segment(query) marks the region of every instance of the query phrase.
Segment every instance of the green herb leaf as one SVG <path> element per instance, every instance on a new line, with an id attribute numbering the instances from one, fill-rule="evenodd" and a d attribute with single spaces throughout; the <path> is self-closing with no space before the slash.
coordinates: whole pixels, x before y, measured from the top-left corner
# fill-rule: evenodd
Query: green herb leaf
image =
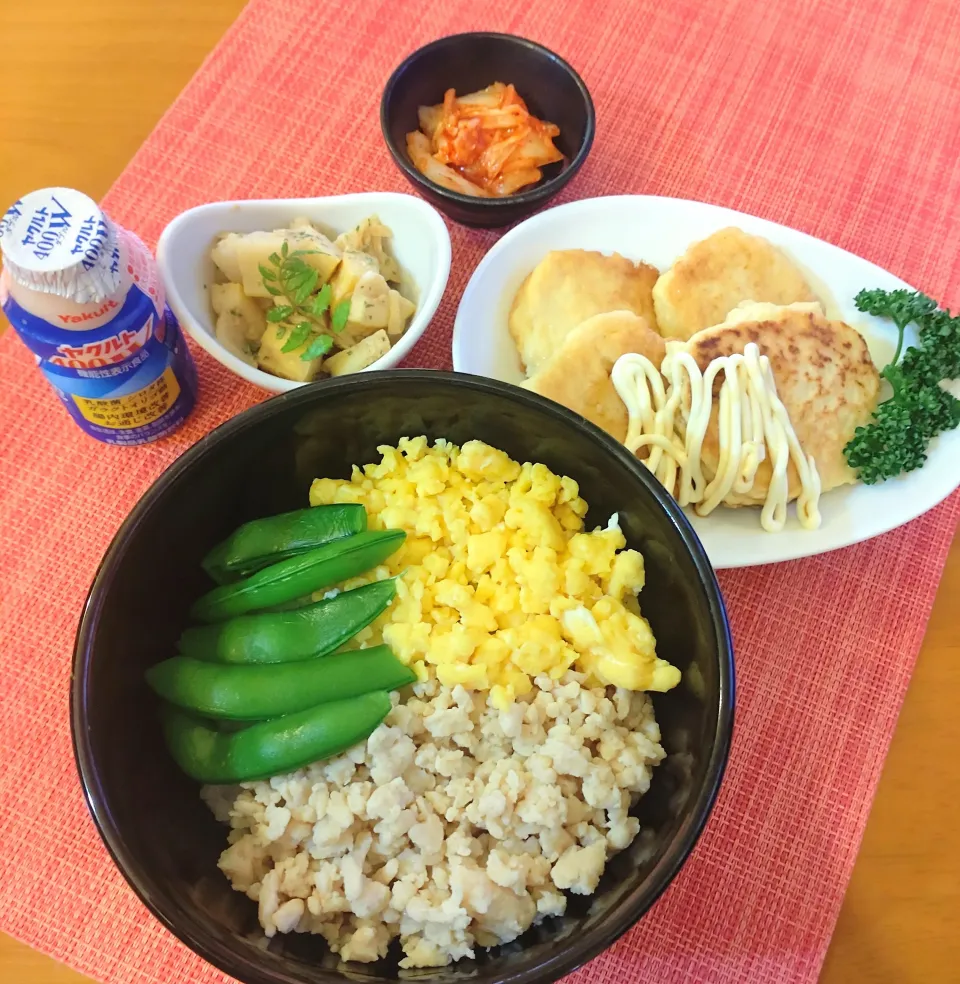
<path id="1" fill-rule="evenodd" d="M 876 317 L 886 317 L 893 321 L 898 329 L 898 344 L 891 363 L 898 362 L 903 345 L 905 327 L 912 322 L 918 322 L 937 309 L 936 302 L 919 292 L 913 292 L 903 289 L 888 291 L 876 290 L 861 290 L 854 299 L 858 310 Z"/>
<path id="2" fill-rule="evenodd" d="M 317 270 L 311 268 L 307 274 L 303 276 L 295 292 L 293 300 L 297 306 L 303 306 L 316 287 L 319 278 L 319 274 Z"/>
<path id="3" fill-rule="evenodd" d="M 281 284 L 285 292 L 291 299 L 301 287 L 312 279 L 315 285 L 316 272 L 303 261 L 299 259 L 289 258 L 284 264 L 280 272 Z"/>
<path id="4" fill-rule="evenodd" d="M 334 331 L 339 333 L 343 330 L 347 323 L 351 304 L 350 299 L 345 299 L 338 303 L 332 314 L 331 321 L 331 325 Z"/>
<path id="5" fill-rule="evenodd" d="M 276 337 L 279 341 L 279 339 L 283 338 L 284 334 L 286 330 L 286 325 L 282 325 L 277 329 Z"/>
<path id="6" fill-rule="evenodd" d="M 309 323 L 305 322 L 300 322 L 292 329 L 288 338 L 281 350 L 285 354 L 293 351 L 305 343 L 311 332 L 311 327 Z"/>
<path id="7" fill-rule="evenodd" d="M 288 255 L 289 249 L 288 242 L 284 240 L 281 247 L 281 256 L 285 259 Z"/>
<path id="8" fill-rule="evenodd" d="M 267 311 L 266 318 L 269 323 L 277 323 L 284 320 L 289 317 L 294 313 L 294 307 L 287 305 L 276 306 Z"/>
<path id="9" fill-rule="evenodd" d="M 268 293 L 273 296 L 282 296 L 282 291 L 278 288 L 268 283 L 264 283 L 264 286 Z"/>
<path id="10" fill-rule="evenodd" d="M 317 254 L 321 251 L 314 249 L 298 249 L 289 254 L 291 258 Z"/>
<path id="11" fill-rule="evenodd" d="M 332 294 L 332 289 L 329 283 L 323 285 L 310 306 L 310 313 L 315 317 L 319 318 L 329 307 Z"/>
<path id="12" fill-rule="evenodd" d="M 309 361 L 321 357 L 331 350 L 333 343 L 329 335 L 320 335 L 314 338 L 314 339 L 306 350 L 302 353 L 300 357 L 302 361 Z"/>
<path id="13" fill-rule="evenodd" d="M 878 406 L 869 424 L 857 428 L 844 450 L 848 464 L 858 470 L 858 477 L 866 484 L 872 484 L 918 468 L 925 464 L 928 442 L 938 434 L 960 426 L 960 402 L 940 386 L 940 382 L 960 376 L 960 318 L 938 309 L 935 301 L 924 294 L 902 290 L 863 290 L 855 298 L 856 307 L 867 314 L 892 320 L 898 329 L 898 346 L 893 360 L 882 371 L 881 375 L 890 382 L 894 396 Z M 912 322 L 918 327 L 918 345 L 908 347 L 899 363 L 906 327 Z"/>
<path id="14" fill-rule="evenodd" d="M 275 252 L 269 256 L 269 261 L 279 268 L 282 261 L 280 256 Z"/>
<path id="15" fill-rule="evenodd" d="M 275 272 L 263 264 L 258 264 L 259 271 L 264 281 L 273 281 L 277 280 Z"/>

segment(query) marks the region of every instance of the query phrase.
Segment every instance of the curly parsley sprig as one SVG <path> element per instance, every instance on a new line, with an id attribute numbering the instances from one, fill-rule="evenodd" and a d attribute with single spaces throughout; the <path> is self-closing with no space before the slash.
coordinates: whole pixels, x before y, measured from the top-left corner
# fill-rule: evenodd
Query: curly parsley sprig
<path id="1" fill-rule="evenodd" d="M 304 361 L 310 361 L 324 355 L 332 349 L 333 342 L 323 317 L 330 307 L 332 288 L 326 283 L 315 293 L 319 279 L 319 272 L 302 258 L 319 251 L 306 249 L 290 251 L 287 242 L 283 241 L 280 252 L 271 254 L 268 259 L 271 266 L 260 264 L 259 269 L 265 288 L 271 296 L 285 300 L 286 304 L 277 304 L 266 313 L 267 321 L 278 325 L 277 338 L 281 338 L 288 329 L 290 333 L 281 351 L 289 354 L 307 343 L 307 347 L 300 357 Z M 330 313 L 330 328 L 337 333 L 343 331 L 349 317 L 350 299 L 343 299 Z"/>
<path id="2" fill-rule="evenodd" d="M 960 402 L 944 389 L 939 383 L 960 377 L 960 319 L 943 310 L 929 296 L 901 289 L 892 291 L 861 290 L 854 300 L 859 311 L 892 320 L 898 329 L 898 343 L 893 359 L 880 373 L 891 385 L 894 395 L 877 407 L 869 424 L 857 428 L 853 437 L 844 449 L 848 464 L 858 471 L 860 480 L 867 484 L 873 484 L 919 468 L 925 463 L 928 443 L 939 433 L 953 429 L 960 425 Z M 903 351 L 906 327 L 912 323 L 917 326 L 918 344 Z"/>

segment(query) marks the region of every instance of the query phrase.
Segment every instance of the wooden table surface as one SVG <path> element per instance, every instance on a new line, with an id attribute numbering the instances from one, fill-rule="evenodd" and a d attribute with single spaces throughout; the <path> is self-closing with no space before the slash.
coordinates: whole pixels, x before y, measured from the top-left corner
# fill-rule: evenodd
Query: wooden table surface
<path id="1" fill-rule="evenodd" d="M 22 4 L 1 0 L 0 13 L 0 209 L 28 190 L 51 185 L 72 186 L 100 198 L 242 6 L 242 0 L 153 0 L 145 4 L 123 0 L 49 0 Z M 821 980 L 822 984 L 932 984 L 960 981 L 960 839 L 956 832 L 956 801 L 960 780 L 960 714 L 955 713 L 960 679 L 960 540 L 954 545 Z M 0 933 L 0 981 L 16 984 L 89 984 L 87 979 Z"/>

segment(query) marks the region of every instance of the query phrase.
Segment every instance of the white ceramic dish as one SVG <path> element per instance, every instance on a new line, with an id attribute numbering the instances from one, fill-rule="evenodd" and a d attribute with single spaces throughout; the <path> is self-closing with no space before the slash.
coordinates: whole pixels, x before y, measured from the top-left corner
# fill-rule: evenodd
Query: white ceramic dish
<path id="1" fill-rule="evenodd" d="M 403 292 L 418 306 L 405 333 L 388 353 L 363 371 L 393 368 L 407 355 L 428 326 L 440 302 L 449 276 L 451 249 L 448 231 L 437 210 L 420 199 L 406 194 L 375 192 L 320 198 L 214 202 L 189 209 L 172 220 L 164 230 L 157 245 L 157 260 L 171 309 L 190 336 L 213 357 L 243 379 L 276 394 L 308 384 L 283 379 L 251 366 L 227 350 L 214 335 L 214 317 L 207 290 L 215 269 L 208 254 L 218 235 L 227 232 L 241 233 L 282 227 L 298 216 L 306 216 L 334 235 L 350 230 L 363 219 L 375 213 L 393 231 L 392 252 L 404 272 Z"/>
<path id="2" fill-rule="evenodd" d="M 828 315 L 844 319 L 863 333 L 875 362 L 882 368 L 892 355 L 897 333 L 892 325 L 857 312 L 852 299 L 861 288 L 909 288 L 907 284 L 872 263 L 799 231 L 728 209 L 691 201 L 644 196 L 620 196 L 585 200 L 548 209 L 511 230 L 485 256 L 466 287 L 456 317 L 453 338 L 453 365 L 456 370 L 516 383 L 523 379 L 521 364 L 507 326 L 508 313 L 517 288 L 548 251 L 575 248 L 619 253 L 634 260 L 643 260 L 665 270 L 690 244 L 732 224 L 776 243 L 804 268 L 813 286 L 826 303 Z M 777 562 L 823 553 L 871 538 L 910 521 L 935 506 L 960 485 L 960 429 L 934 439 L 924 468 L 876 486 L 855 485 L 826 493 L 821 500 L 822 526 L 814 532 L 801 529 L 792 511 L 786 528 L 776 535 L 761 530 L 757 509 L 720 509 L 703 518 L 687 512 L 715 568 L 729 568 Z"/>

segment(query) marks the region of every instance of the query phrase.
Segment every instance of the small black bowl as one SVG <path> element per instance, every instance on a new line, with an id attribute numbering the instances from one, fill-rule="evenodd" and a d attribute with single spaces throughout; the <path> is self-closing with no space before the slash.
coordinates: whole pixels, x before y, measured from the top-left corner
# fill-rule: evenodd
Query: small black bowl
<path id="1" fill-rule="evenodd" d="M 473 32 L 443 37 L 413 52 L 395 70 L 386 84 L 380 107 L 381 128 L 388 147 L 400 170 L 431 204 L 457 222 L 474 227 L 502 227 L 529 216 L 557 194 L 581 168 L 591 148 L 595 131 L 595 109 L 583 80 L 567 62 L 540 44 L 514 35 L 486 32 Z M 540 183 L 505 198 L 478 198 L 449 191 L 426 178 L 415 168 L 406 150 L 406 133 L 418 129 L 418 106 L 441 103 L 446 89 L 453 87 L 460 96 L 498 82 L 513 84 L 536 118 L 554 123 L 561 129 L 555 143 L 565 159 L 544 169 Z"/>
<path id="2" fill-rule="evenodd" d="M 571 896 L 567 913 L 533 928 L 516 941 L 445 968 L 408 975 L 425 984 L 550 984 L 598 954 L 642 916 L 672 880 L 691 851 L 712 808 L 725 767 L 733 722 L 734 680 L 731 642 L 720 590 L 705 553 L 681 510 L 641 463 L 610 437 L 576 414 L 523 389 L 499 382 L 455 373 L 403 370 L 345 376 L 265 401 L 221 426 L 180 457 L 143 496 L 111 544 L 95 579 L 80 624 L 73 666 L 70 725 L 84 794 L 100 834 L 122 874 L 158 919 L 187 946 L 244 984 L 341 984 L 398 980 L 396 958 L 371 965 L 340 964 L 319 937 L 293 933 L 266 940 L 257 923 L 257 904 L 231 888 L 216 864 L 228 834 L 198 797 L 198 786 L 176 769 L 162 742 L 156 700 L 144 682 L 144 670 L 173 653 L 191 603 L 207 586 L 199 563 L 205 552 L 241 522 L 305 505 L 313 477 L 349 477 L 351 464 L 378 460 L 377 445 L 420 434 L 460 443 L 477 438 L 498 446 L 520 461 L 537 461 L 575 479 L 590 506 L 589 525 L 605 524 L 616 511 L 629 546 L 642 550 L 647 574 L 640 602 L 658 640 L 658 653 L 682 669 L 684 682 L 669 693 L 652 695 L 668 757 L 655 771 L 650 789 L 636 810 L 646 833 L 611 861 L 595 896 Z"/>

